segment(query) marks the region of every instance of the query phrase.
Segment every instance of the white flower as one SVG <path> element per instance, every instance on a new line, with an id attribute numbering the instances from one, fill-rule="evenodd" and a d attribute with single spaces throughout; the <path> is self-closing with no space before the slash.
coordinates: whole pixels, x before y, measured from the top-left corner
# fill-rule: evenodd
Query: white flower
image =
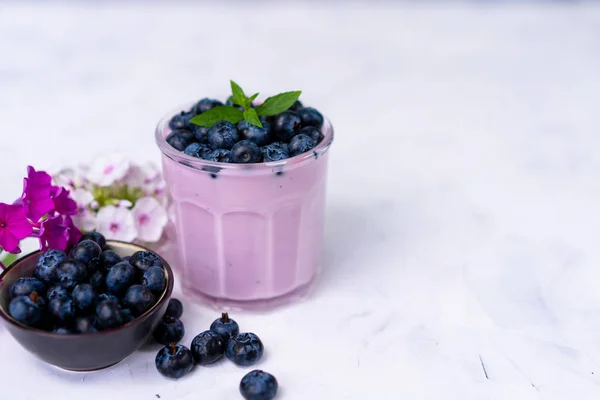
<path id="1" fill-rule="evenodd" d="M 94 200 L 92 193 L 83 189 L 79 188 L 74 190 L 71 194 L 72 199 L 77 203 L 77 214 L 73 216 L 73 221 L 78 228 L 87 231 L 91 231 L 95 229 L 96 225 L 96 219 L 93 213 L 90 211 L 89 206 Z"/>
<path id="2" fill-rule="evenodd" d="M 159 240 L 168 221 L 167 213 L 163 206 L 153 197 L 143 197 L 138 200 L 132 210 L 138 233 L 138 238 L 143 241 L 150 242 L 155 242 Z"/>
<path id="3" fill-rule="evenodd" d="M 152 162 L 148 162 L 142 165 L 132 164 L 124 178 L 124 183 L 132 187 L 144 188 L 147 186 L 151 186 L 157 182 L 161 180 L 161 174 L 159 169 Z"/>
<path id="4" fill-rule="evenodd" d="M 107 155 L 95 158 L 87 172 L 87 179 L 93 183 L 103 187 L 112 185 L 114 182 L 123 178 L 129 169 L 130 163 L 123 155 L 116 153 L 112 153 Z"/>
<path id="5" fill-rule="evenodd" d="M 96 217 L 97 223 L 97 231 L 104 235 L 108 239 L 112 239 L 130 242 L 134 240 L 137 235 L 137 231 L 131 211 L 125 208 L 110 205 L 104 207 L 99 210 Z"/>
<path id="6" fill-rule="evenodd" d="M 80 167 L 75 169 L 73 168 L 63 168 L 50 173 L 53 181 L 55 185 L 66 188 L 72 190 L 76 188 L 85 187 L 88 181 L 85 178 L 86 170 Z"/>

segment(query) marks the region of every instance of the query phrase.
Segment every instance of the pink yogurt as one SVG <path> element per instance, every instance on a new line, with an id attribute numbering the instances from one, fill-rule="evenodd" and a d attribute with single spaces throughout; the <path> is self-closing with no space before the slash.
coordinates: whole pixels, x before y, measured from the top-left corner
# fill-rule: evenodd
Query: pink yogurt
<path id="1" fill-rule="evenodd" d="M 246 165 L 211 162 L 189 156 L 171 147 L 164 138 L 171 132 L 167 124 L 174 112 L 159 122 L 156 131 L 156 141 L 163 154 L 162 161 L 164 174 L 173 202 L 175 214 L 176 247 L 174 265 L 184 292 L 188 295 L 210 301 L 214 304 L 241 307 L 272 304 L 289 301 L 303 296 L 318 272 L 323 241 L 323 236 L 328 150 L 333 140 L 333 128 L 327 119 L 322 129 L 325 138 L 311 151 L 292 158 L 276 162 Z"/>

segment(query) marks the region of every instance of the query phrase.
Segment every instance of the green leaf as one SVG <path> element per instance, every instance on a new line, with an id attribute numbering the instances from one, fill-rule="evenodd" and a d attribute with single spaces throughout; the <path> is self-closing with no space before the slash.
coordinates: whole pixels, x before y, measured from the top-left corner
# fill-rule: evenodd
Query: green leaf
<path id="1" fill-rule="evenodd" d="M 249 123 L 253 125 L 261 128 L 263 127 L 261 122 L 255 109 L 253 108 L 249 108 L 244 111 L 243 115 L 245 120 Z"/>
<path id="2" fill-rule="evenodd" d="M 291 92 L 287 92 L 278 94 L 278 95 L 267 98 L 263 104 L 259 105 L 256 109 L 257 113 L 262 116 L 267 116 L 276 115 L 290 108 L 299 97 L 301 95 L 301 91 L 295 91 Z"/>
<path id="3" fill-rule="evenodd" d="M 244 107 L 246 106 L 247 97 L 246 96 L 242 89 L 238 84 L 231 80 L 230 82 L 231 86 L 232 94 L 232 102 L 237 105 Z"/>
<path id="4" fill-rule="evenodd" d="M 2 263 L 7 267 L 9 266 L 15 261 L 19 258 L 19 254 L 15 254 L 9 253 L 7 252 L 5 256 L 2 259 Z"/>
<path id="5" fill-rule="evenodd" d="M 222 121 L 227 121 L 236 124 L 244 118 L 242 111 L 237 108 L 229 106 L 220 106 L 211 109 L 205 112 L 190 119 L 190 123 L 204 127 L 212 127 L 216 123 Z"/>
<path id="6" fill-rule="evenodd" d="M 256 99 L 258 97 L 259 93 L 256 93 L 249 98 L 249 103 L 250 103 Z"/>

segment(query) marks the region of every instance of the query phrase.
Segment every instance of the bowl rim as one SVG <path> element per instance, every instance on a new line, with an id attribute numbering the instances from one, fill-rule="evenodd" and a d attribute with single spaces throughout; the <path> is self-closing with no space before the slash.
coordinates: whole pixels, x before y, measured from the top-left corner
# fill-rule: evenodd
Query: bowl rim
<path id="1" fill-rule="evenodd" d="M 174 287 L 174 279 L 173 272 L 170 265 L 161 255 L 150 249 L 141 245 L 115 240 L 107 240 L 107 246 L 113 243 L 122 246 L 135 248 L 135 251 L 150 251 L 159 256 L 163 263 L 167 279 L 167 286 L 156 303 L 148 310 L 144 313 L 123 325 L 116 328 L 90 333 L 70 334 L 62 334 L 54 333 L 25 325 L 15 320 L 0 306 L 0 316 L 8 323 L 20 329 L 30 331 L 41 336 L 45 336 L 58 339 L 66 339 L 97 337 L 125 330 L 141 322 L 146 319 L 170 298 Z M 0 282 L 2 282 L 3 278 L 15 267 L 26 260 L 35 256 L 43 251 L 37 250 L 22 257 L 15 261 L 0 273 Z"/>

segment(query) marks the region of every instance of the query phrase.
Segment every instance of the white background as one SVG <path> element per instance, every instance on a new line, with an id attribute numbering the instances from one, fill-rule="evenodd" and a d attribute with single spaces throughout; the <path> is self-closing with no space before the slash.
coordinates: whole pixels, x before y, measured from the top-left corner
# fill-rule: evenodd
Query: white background
<path id="1" fill-rule="evenodd" d="M 258 366 L 279 378 L 282 399 L 598 399 L 600 395 L 600 63 L 600 6 L 592 4 L 474 5 L 372 3 L 368 1 L 310 6 L 287 2 L 178 4 L 94 3 L 37 6 L 32 3 L 0 4 L 0 198 L 7 202 L 19 195 L 26 166 L 74 165 L 116 148 L 137 160 L 160 160 L 152 135 L 157 120 L 176 105 L 208 95 L 223 97 L 232 78 L 249 91 L 267 94 L 302 88 L 304 102 L 322 110 L 332 120 L 338 134 L 331 151 L 324 269 L 309 300 L 268 313 L 235 313 L 242 328 L 259 334 L 268 350 Z M 161 378 L 154 368 L 155 349 L 140 351 L 110 370 L 86 374 L 67 373 L 42 364 L 25 351 L 0 327 L 0 399 L 35 400 L 106 399 L 148 400 L 157 399 L 237 399 L 237 384 L 246 371 L 226 362 L 199 369 L 177 383 Z M 185 301 L 186 344 L 217 317 L 216 311 Z"/>

